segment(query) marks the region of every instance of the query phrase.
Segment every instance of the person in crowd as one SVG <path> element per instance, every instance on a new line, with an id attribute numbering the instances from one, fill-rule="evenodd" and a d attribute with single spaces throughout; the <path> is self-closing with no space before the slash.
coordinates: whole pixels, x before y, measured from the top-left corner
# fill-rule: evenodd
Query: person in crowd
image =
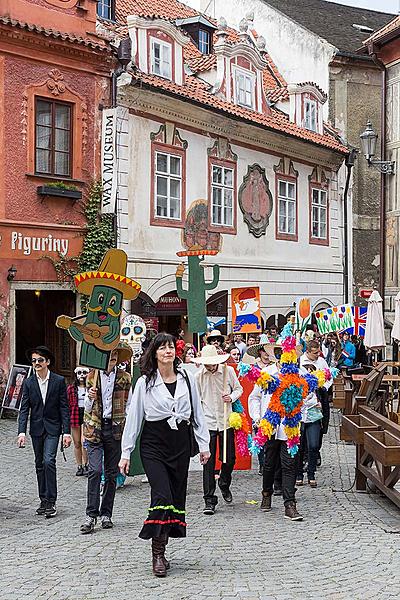
<path id="1" fill-rule="evenodd" d="M 304 400 L 302 408 L 302 415 L 300 447 L 298 462 L 298 469 L 296 481 L 296 486 L 303 486 L 304 457 L 306 447 L 307 449 L 307 467 L 308 483 L 311 488 L 316 488 L 317 484 L 315 475 L 317 466 L 317 461 L 320 448 L 320 443 L 323 414 L 321 408 L 321 404 L 317 397 L 316 393 L 312 391 Z M 311 373 L 317 371 L 314 362 L 307 362 L 307 354 L 302 356 L 302 369 Z M 312 344 L 312 341 L 307 344 Z"/>
<path id="2" fill-rule="evenodd" d="M 356 353 L 356 349 L 354 345 L 350 340 L 350 334 L 346 331 L 342 333 L 341 340 L 341 353 L 338 365 L 340 369 L 341 368 L 350 368 L 354 366 L 354 364 Z"/>
<path id="3" fill-rule="evenodd" d="M 29 415 L 30 415 L 30 432 L 35 458 L 35 464 L 40 502 L 40 506 L 36 510 L 36 515 L 44 515 L 47 519 L 56 516 L 57 512 L 56 504 L 57 494 L 56 456 L 60 436 L 62 436 L 62 445 L 65 449 L 71 445 L 70 420 L 65 379 L 49 369 L 50 365 L 54 364 L 54 356 L 46 346 L 38 346 L 27 351 L 27 358 L 32 363 L 33 373 L 25 380 L 24 384 L 18 423 L 18 447 L 25 447 L 26 433 Z"/>
<path id="4" fill-rule="evenodd" d="M 243 336 L 242 334 L 235 334 L 234 337 L 234 342 L 235 346 L 239 349 L 241 357 L 242 358 L 245 353 L 247 349 L 247 345 L 244 341 Z"/>
<path id="5" fill-rule="evenodd" d="M 182 360 L 183 364 L 192 363 L 192 358 L 195 358 L 196 354 L 196 350 L 194 346 L 191 344 L 186 344 L 182 354 Z"/>
<path id="6" fill-rule="evenodd" d="M 270 343 L 276 343 L 279 337 L 278 329 L 276 325 L 272 325 L 267 332 L 268 338 Z"/>
<path id="7" fill-rule="evenodd" d="M 101 520 L 101 525 L 104 530 L 113 528 L 112 516 L 114 504 L 119 461 L 121 453 L 121 439 L 124 428 L 131 387 L 131 375 L 125 370 L 117 369 L 117 365 L 131 359 L 132 351 L 128 345 L 121 342 L 111 353 L 108 368 L 98 372 L 98 378 L 93 371 L 88 375 L 87 382 L 88 389 L 85 401 L 84 434 L 87 446 L 88 458 L 88 478 L 86 518 L 80 528 L 81 534 L 89 534 L 93 532 L 99 516 Z M 104 460 L 104 487 L 100 506 L 100 487 L 102 472 Z"/>
<path id="8" fill-rule="evenodd" d="M 232 403 L 239 399 L 243 391 L 233 367 L 223 364 L 229 359 L 229 354 L 220 355 L 215 347 L 206 346 L 194 361 L 202 365 L 195 376 L 210 438 L 210 460 L 203 466 L 203 488 L 205 505 L 203 513 L 207 515 L 213 515 L 218 501 L 216 494 L 215 465 L 216 458 L 217 438 L 219 447 L 219 459 L 222 463 L 218 483 L 223 498 L 226 503 L 231 504 L 233 499 L 230 489 L 232 478 L 232 474 L 236 459 L 235 452 L 234 430 L 229 425 L 229 417 L 232 411 Z M 225 429 L 226 433 L 226 462 L 223 462 L 223 446 Z"/>
<path id="9" fill-rule="evenodd" d="M 330 390 L 333 384 L 333 379 L 326 381 L 323 387 L 319 388 L 316 393 L 318 401 L 321 404 L 323 417 L 319 429 L 319 440 L 317 456 L 317 466 L 321 466 L 321 456 L 320 452 L 323 440 L 323 435 L 327 433 L 330 420 L 330 404 L 329 400 Z M 321 350 L 319 342 L 314 339 L 307 342 L 306 351 L 300 358 L 300 367 L 304 367 L 306 365 L 312 365 L 315 370 L 323 370 L 329 368 L 327 362 L 321 355 Z"/>
<path id="10" fill-rule="evenodd" d="M 192 375 L 178 368 L 179 363 L 176 357 L 174 338 L 166 333 L 159 333 L 152 341 L 141 360 L 141 368 L 143 375 L 137 381 L 129 407 L 126 424 L 122 440 L 122 450 L 119 468 L 122 473 L 128 474 L 131 453 L 134 449 L 144 420 L 140 444 L 141 457 L 151 490 L 151 503 L 148 515 L 139 534 L 140 539 L 152 539 L 153 574 L 158 577 L 165 577 L 170 566 L 165 556 L 166 546 L 170 537 L 177 538 L 186 536 L 185 512 L 188 472 L 190 459 L 190 433 L 189 420 L 193 423 L 194 435 L 200 451 L 200 461 L 203 466 L 209 459 L 209 436 L 196 385 Z"/>
<path id="11" fill-rule="evenodd" d="M 213 345 L 217 348 L 219 353 L 223 354 L 224 353 L 223 348 L 225 342 L 225 338 L 224 337 L 219 330 L 214 330 L 210 332 L 206 338 L 206 345 Z"/>
<path id="12" fill-rule="evenodd" d="M 258 336 L 257 336 L 253 334 L 249 334 L 247 338 L 247 347 L 253 346 L 253 345 L 257 344 L 259 340 L 258 341 Z"/>
<path id="13" fill-rule="evenodd" d="M 77 467 L 76 476 L 87 476 L 88 472 L 87 453 L 84 447 L 83 428 L 84 406 L 86 395 L 86 380 L 90 370 L 86 367 L 78 367 L 74 369 L 75 377 L 74 383 L 67 387 L 67 394 L 69 407 L 71 432 L 74 446 L 74 451 Z"/>
<path id="14" fill-rule="evenodd" d="M 351 341 L 355 347 L 356 351 L 355 360 L 355 365 L 366 365 L 368 361 L 367 351 L 364 344 L 362 336 L 351 335 Z"/>
<path id="15" fill-rule="evenodd" d="M 239 349 L 234 345 L 232 345 L 227 348 L 227 353 L 230 354 L 231 359 L 233 363 L 237 364 L 239 363 L 241 358 Z"/>
<path id="16" fill-rule="evenodd" d="M 281 463 L 282 477 L 282 492 L 285 510 L 284 517 L 293 521 L 299 521 L 303 520 L 302 514 L 298 513 L 295 495 L 296 490 L 295 485 L 297 473 L 298 456 L 292 457 L 287 450 L 287 437 L 284 431 L 284 426 L 280 424 L 272 437 L 266 444 L 264 448 L 264 457 L 262 499 L 260 507 L 263 512 L 267 512 L 271 510 L 272 506 L 272 496 L 274 492 L 274 482 L 276 475 L 276 471 L 279 459 Z M 271 399 L 271 395 L 263 391 L 261 387 L 255 384 L 254 388 L 249 397 L 249 412 L 250 416 L 257 426 L 268 408 Z M 276 362 L 265 368 L 265 371 L 272 375 L 277 375 L 280 370 L 280 363 Z M 279 361 L 278 354 L 279 348 L 274 347 L 274 355 Z"/>

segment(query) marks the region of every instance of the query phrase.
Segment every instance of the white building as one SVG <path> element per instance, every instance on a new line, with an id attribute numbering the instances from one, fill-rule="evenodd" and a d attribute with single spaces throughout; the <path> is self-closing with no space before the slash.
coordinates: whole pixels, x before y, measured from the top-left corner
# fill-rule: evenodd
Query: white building
<path id="1" fill-rule="evenodd" d="M 227 305 L 230 320 L 230 289 L 254 284 L 260 287 L 263 324 L 285 319 L 298 295 L 308 295 L 318 307 L 343 303 L 343 254 L 340 230 L 342 218 L 338 194 L 337 172 L 347 152 L 333 130 L 323 123 L 323 105 L 327 97 L 314 83 L 308 83 L 287 87 L 266 50 L 264 39 L 248 28 L 248 22 L 243 19 L 238 32 L 227 28 L 223 21 L 217 25 L 173 0 L 161 9 L 149 0 L 147 8 L 125 13 L 132 46 L 132 65 L 121 78 L 118 93 L 119 214 L 120 244 L 129 256 L 128 275 L 142 284 L 141 302 L 135 301 L 134 311 L 162 319 L 160 326 L 173 330 L 184 324 L 185 309 L 176 298 L 175 270 L 180 260 L 175 254 L 182 249 L 181 235 L 186 211 L 193 201 L 205 198 L 209 207 L 209 230 L 223 233 L 223 247 L 217 256 L 207 259 L 206 264 L 218 263 L 221 268 L 220 282 L 210 298 L 210 313 L 223 315 Z M 280 102 L 273 108 L 268 101 L 272 96 Z"/>

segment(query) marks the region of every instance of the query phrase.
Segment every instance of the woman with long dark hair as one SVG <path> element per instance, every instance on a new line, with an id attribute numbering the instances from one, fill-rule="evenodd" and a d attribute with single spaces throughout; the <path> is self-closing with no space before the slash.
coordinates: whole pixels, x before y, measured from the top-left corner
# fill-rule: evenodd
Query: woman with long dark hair
<path id="1" fill-rule="evenodd" d="M 144 421 L 140 444 L 141 459 L 151 488 L 151 503 L 147 517 L 139 534 L 142 539 L 152 539 L 153 573 L 159 577 L 165 577 L 169 564 L 165 557 L 165 548 L 169 537 L 177 538 L 186 536 L 185 508 L 191 444 L 190 439 L 189 422 L 193 413 L 194 435 L 199 447 L 201 465 L 205 464 L 209 457 L 209 434 L 206 426 L 196 385 L 192 374 L 179 371 L 173 336 L 166 333 L 159 333 L 151 342 L 142 358 L 141 365 L 142 376 L 137 381 L 129 407 L 126 423 L 122 439 L 122 451 L 119 466 L 122 474 L 128 474 L 130 457 Z"/>

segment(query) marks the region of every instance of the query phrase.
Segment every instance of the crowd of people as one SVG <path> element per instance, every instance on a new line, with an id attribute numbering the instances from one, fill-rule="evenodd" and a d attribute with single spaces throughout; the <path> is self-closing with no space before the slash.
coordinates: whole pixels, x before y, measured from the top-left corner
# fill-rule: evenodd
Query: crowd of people
<path id="1" fill-rule="evenodd" d="M 80 528 L 82 534 L 92 534 L 99 518 L 103 529 L 111 529 L 118 475 L 125 477 L 129 474 L 131 456 L 137 444 L 151 493 L 150 507 L 139 536 L 152 541 L 153 575 L 164 577 L 171 566 L 165 556 L 168 539 L 186 536 L 186 495 L 190 458 L 198 454 L 203 470 L 204 515 L 215 514 L 218 502 L 217 487 L 225 503 L 232 504 L 232 478 L 236 460 L 235 432 L 229 421 L 233 404 L 246 395 L 238 374 L 238 363 L 249 361 L 271 375 L 279 375 L 282 348 L 277 327 L 272 327 L 259 336 L 223 335 L 218 329 L 209 333 L 201 350 L 167 333 L 159 333 L 151 341 L 141 359 L 141 375 L 133 387 L 129 368 L 132 351 L 122 342 L 111 354 L 108 369 L 97 372 L 78 366 L 75 370 L 75 381 L 67 388 L 64 379 L 50 370 L 55 358 L 47 347 L 39 346 L 27 351 L 34 373 L 25 381 L 18 426 L 18 446 L 24 448 L 29 415 L 40 502 L 36 513 L 50 519 L 57 514 L 56 454 L 60 437 L 63 449 L 69 447 L 73 441 L 78 476 L 87 475 L 87 494 L 86 517 Z M 317 487 L 316 471 L 321 464 L 322 437 L 328 432 L 332 386 L 332 380 L 310 394 L 303 401 L 300 450 L 295 456 L 287 452 L 285 428 L 279 425 L 258 456 L 258 473 L 262 478 L 261 511 L 271 511 L 273 495 L 283 497 L 284 517 L 292 521 L 302 520 L 296 501 L 296 489 L 304 484 L 304 474 L 311 489 Z M 363 345 L 360 339 L 352 340 L 347 333 L 321 336 L 311 328 L 297 341 L 296 352 L 300 369 L 304 373 L 331 367 L 350 368 L 363 359 Z M 272 397 L 255 383 L 244 400 L 252 428 L 256 432 Z M 222 465 L 216 470 L 217 457 Z M 100 494 L 102 475 L 105 481 Z"/>

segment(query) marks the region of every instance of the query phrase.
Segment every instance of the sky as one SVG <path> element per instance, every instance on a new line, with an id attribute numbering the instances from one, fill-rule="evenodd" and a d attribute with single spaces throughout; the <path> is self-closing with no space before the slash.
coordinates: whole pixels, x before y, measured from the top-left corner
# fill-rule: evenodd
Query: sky
<path id="1" fill-rule="evenodd" d="M 400 0 L 332 0 L 341 4 L 363 8 L 367 8 L 383 12 L 391 12 L 397 14 L 400 10 Z"/>

